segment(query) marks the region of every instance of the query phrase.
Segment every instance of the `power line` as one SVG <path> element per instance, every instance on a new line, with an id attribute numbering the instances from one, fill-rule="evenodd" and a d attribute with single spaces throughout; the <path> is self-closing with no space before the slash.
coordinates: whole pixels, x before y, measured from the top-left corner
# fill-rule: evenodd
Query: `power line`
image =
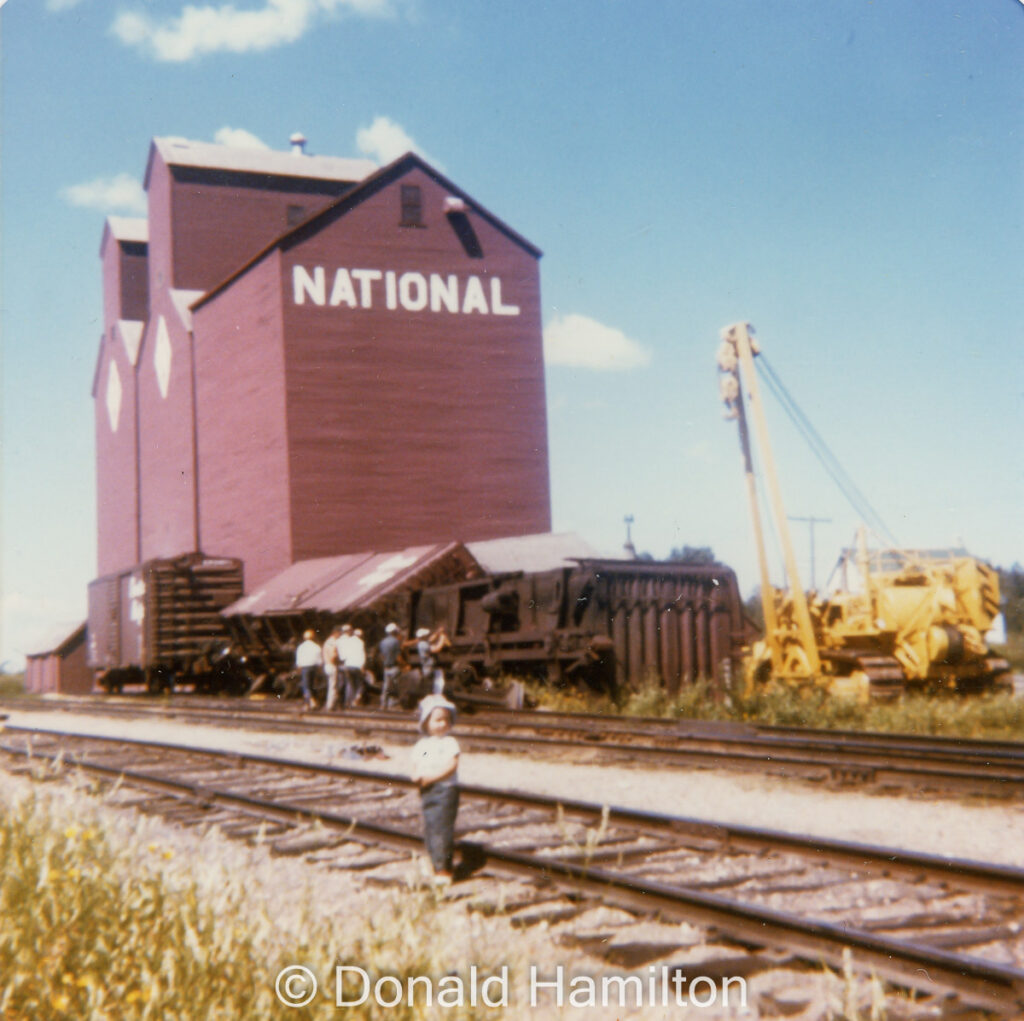
<path id="1" fill-rule="evenodd" d="M 853 481 L 786 388 L 763 354 L 756 361 L 764 381 L 780 403 L 795 426 L 804 438 L 817 458 L 856 512 L 874 532 L 887 540 L 890 545 L 899 546 L 898 542 L 879 514 Z"/>

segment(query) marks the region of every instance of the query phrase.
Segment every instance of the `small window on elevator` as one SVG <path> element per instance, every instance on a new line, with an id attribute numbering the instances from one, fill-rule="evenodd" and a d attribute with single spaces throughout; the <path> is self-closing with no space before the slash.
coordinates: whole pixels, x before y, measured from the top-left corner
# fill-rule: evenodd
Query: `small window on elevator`
<path id="1" fill-rule="evenodd" d="M 407 227 L 424 227 L 422 216 L 422 198 L 420 185 L 401 185 L 401 213 L 400 226 Z"/>
<path id="2" fill-rule="evenodd" d="M 306 206 L 295 204 L 288 204 L 286 214 L 288 227 L 293 227 L 302 221 L 306 215 Z"/>

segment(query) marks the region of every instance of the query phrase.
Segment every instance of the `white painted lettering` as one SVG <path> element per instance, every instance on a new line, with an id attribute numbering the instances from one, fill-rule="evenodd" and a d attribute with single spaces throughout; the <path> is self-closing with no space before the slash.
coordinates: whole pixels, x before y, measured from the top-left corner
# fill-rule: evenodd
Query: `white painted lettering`
<path id="1" fill-rule="evenodd" d="M 449 274 L 446 280 L 436 273 L 431 273 L 430 278 L 430 303 L 431 311 L 436 312 L 440 311 L 443 306 L 449 313 L 458 313 L 459 309 L 458 298 L 458 280 L 456 274 Z"/>
<path id="2" fill-rule="evenodd" d="M 494 276 L 491 280 L 491 309 L 495 315 L 516 316 L 520 314 L 520 308 L 516 305 L 504 305 L 502 302 L 500 278 Z"/>
<path id="3" fill-rule="evenodd" d="M 383 275 L 382 271 L 374 269 L 353 269 L 350 275 L 360 283 L 360 303 L 362 308 L 372 308 L 372 283 L 381 279 Z"/>
<path id="4" fill-rule="evenodd" d="M 315 267 L 312 278 L 305 268 L 297 265 L 293 271 L 293 282 L 294 304 L 303 305 L 307 294 L 314 303 L 321 306 L 325 305 L 325 272 L 323 267 Z"/>
<path id="5" fill-rule="evenodd" d="M 339 268 L 336 273 L 330 299 L 330 304 L 333 308 L 343 302 L 351 308 L 356 308 L 356 295 L 348 271 L 343 268 Z"/>
<path id="6" fill-rule="evenodd" d="M 469 278 L 466 286 L 462 309 L 463 315 L 474 311 L 485 314 L 489 312 L 483 286 L 478 276 L 474 275 Z"/>
<path id="7" fill-rule="evenodd" d="M 380 301 L 380 291 L 375 288 L 376 282 L 383 281 L 384 307 L 389 311 L 401 309 L 412 312 L 428 309 L 433 313 L 519 316 L 522 310 L 518 304 L 506 303 L 503 296 L 501 278 L 486 275 L 471 275 L 464 279 L 455 273 L 422 272 L 340 267 L 331 270 L 331 284 L 328 296 L 327 270 L 321 265 L 312 269 L 297 264 L 293 269 L 293 300 L 296 305 L 310 304 L 320 306 L 373 309 L 375 300 Z"/>
<path id="8" fill-rule="evenodd" d="M 428 290 L 427 283 L 423 275 L 417 272 L 406 272 L 400 277 L 398 283 L 400 304 L 408 311 L 420 311 L 426 307 L 428 300 Z"/>

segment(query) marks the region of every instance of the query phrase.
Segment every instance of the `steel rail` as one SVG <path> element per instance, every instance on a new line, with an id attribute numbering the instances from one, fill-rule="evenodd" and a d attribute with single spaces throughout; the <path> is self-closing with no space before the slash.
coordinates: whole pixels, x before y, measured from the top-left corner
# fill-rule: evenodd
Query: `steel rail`
<path id="1" fill-rule="evenodd" d="M 860 958 L 859 963 L 898 983 L 933 992 L 953 989 L 975 1002 L 997 1010 L 1024 1009 L 1024 970 L 915 943 L 734 901 L 721 895 L 652 881 L 631 879 L 602 868 L 495 848 L 485 844 L 463 841 L 461 847 L 500 871 L 535 879 L 539 874 L 570 890 L 591 892 L 619 906 L 676 919 L 713 925 L 755 945 L 778 943 L 839 967 L 846 952 L 853 950 Z M 3 752 L 70 765 L 112 779 L 122 778 L 139 787 L 197 799 L 205 805 L 222 805 L 251 815 L 290 823 L 313 822 L 404 848 L 421 846 L 420 835 L 391 826 L 286 801 L 272 801 L 232 791 L 66 756 L 61 752 L 43 752 L 0 745 Z M 312 772 L 353 776 L 382 783 L 412 784 L 406 778 L 309 763 L 169 744 L 13 728 L 23 733 L 80 738 L 140 746 L 224 759 L 232 763 L 249 761 Z M 619 817 L 665 824 L 698 822 L 651 813 L 611 809 Z M 506 792 L 464 785 L 463 791 L 508 800 Z M 601 814 L 603 807 L 590 803 L 568 802 L 569 810 Z M 555 807 L 566 802 L 528 794 L 527 802 Z M 976 874 L 992 867 L 978 863 L 967 863 Z M 850 844 L 854 855 L 877 850 Z M 996 868 L 1002 882 L 1010 882 L 1009 870 Z M 936 860 L 928 867 L 949 870 L 949 863 Z M 1016 892 L 1024 891 L 1024 874 L 1016 879 Z M 802 841 L 785 835 L 794 847 Z M 890 851 L 890 861 L 903 857 Z M 746 828 L 724 827 L 739 832 Z"/>
<path id="2" fill-rule="evenodd" d="M 567 730 L 580 733 L 620 733 L 627 736 L 652 736 L 666 741 L 687 738 L 735 742 L 749 739 L 763 746 L 775 741 L 782 747 L 834 748 L 839 743 L 845 748 L 872 751 L 882 747 L 887 753 L 918 757 L 929 754 L 950 754 L 957 759 L 1004 760 L 1015 765 L 1024 765 L 1024 741 L 995 740 L 949 736 L 813 728 L 731 721 L 656 717 L 627 717 L 587 713 L 517 710 L 494 706 L 467 711 L 464 720 L 492 723 L 492 716 L 504 725 L 535 731 Z M 77 706 L 104 706 L 149 711 L 181 709 L 190 713 L 267 715 L 272 717 L 295 715 L 307 726 L 331 726 L 336 719 L 355 718 L 373 722 L 394 717 L 387 711 L 371 708 L 346 709 L 344 718 L 302 713 L 297 703 L 265 700 L 215 700 L 209 696 L 185 695 L 156 704 L 150 696 L 61 696 L 57 699 L 37 698 L 0 699 L 0 704 L 9 708 Z"/>
<path id="3" fill-rule="evenodd" d="M 924 873 L 946 883 L 956 880 L 990 892 L 1004 892 L 1024 898 L 1024 868 L 903 850 L 890 847 L 818 837 L 808 837 L 786 831 L 742 825 L 516 790 L 460 782 L 460 790 L 468 794 L 534 808 L 578 814 L 592 820 L 600 819 L 606 808 L 610 818 L 632 826 L 680 835 L 689 834 L 734 848 L 762 851 L 783 849 L 807 856 L 883 874 L 917 877 Z M 411 788 L 415 786 L 406 775 L 236 751 L 226 751 L 179 743 L 64 731 L 44 730 L 15 725 L 6 727 L 5 732 L 44 737 L 72 738 L 119 746 L 126 745 L 172 752 L 183 752 L 228 760 L 234 763 L 287 768 L 294 771 L 367 780 Z"/>
<path id="4" fill-rule="evenodd" d="M 534 749 L 541 742 L 548 748 L 577 753 L 586 748 L 620 760 L 640 760 L 654 764 L 766 771 L 786 776 L 851 783 L 908 787 L 1007 797 L 1024 795 L 1024 753 L 991 757 L 970 748 L 970 754 L 920 751 L 897 745 L 891 760 L 885 744 L 862 750 L 822 739 L 813 743 L 735 734 L 735 728 L 707 736 L 690 733 L 688 728 L 664 739 L 676 744 L 645 744 L 604 740 L 599 733 L 560 737 L 518 734 L 475 727 L 472 718 L 460 725 L 460 736 L 467 747 L 480 751 L 498 751 L 503 746 Z M 358 735 L 388 734 L 406 738 L 416 735 L 414 724 L 382 711 L 348 711 L 330 719 L 296 712 L 270 713 L 265 710 L 222 710 L 171 703 L 165 706 L 113 705 L 102 700 L 85 704 L 107 715 L 178 715 L 184 718 L 249 725 L 254 722 L 280 729 L 351 730 Z M 63 703 L 46 700 L 36 704 L 47 710 L 59 710 Z M 520 728 L 536 731 L 533 714 Z"/>

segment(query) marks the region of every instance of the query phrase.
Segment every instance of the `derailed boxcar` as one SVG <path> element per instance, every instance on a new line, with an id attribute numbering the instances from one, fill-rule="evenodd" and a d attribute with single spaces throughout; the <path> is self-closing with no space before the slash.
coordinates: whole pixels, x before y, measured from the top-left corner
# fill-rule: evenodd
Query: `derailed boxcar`
<path id="1" fill-rule="evenodd" d="M 145 683 L 150 692 L 169 689 L 177 682 L 195 683 L 201 687 L 233 687 L 231 659 L 225 654 L 228 634 L 220 611 L 240 597 L 243 589 L 243 570 L 241 560 L 193 553 L 174 558 L 150 560 L 133 568 L 94 580 L 88 588 L 88 665 L 97 672 L 97 682 L 110 692 L 132 683 Z"/>
<path id="2" fill-rule="evenodd" d="M 553 681 L 578 679 L 606 691 L 658 678 L 671 693 L 701 677 L 725 685 L 736 667 L 741 647 L 750 634 L 734 572 L 723 564 L 693 565 L 677 562 L 587 558 L 554 570 L 497 575 L 420 591 L 411 603 L 409 629 L 444 627 L 452 644 L 447 656 L 480 672 L 539 673 Z"/>

